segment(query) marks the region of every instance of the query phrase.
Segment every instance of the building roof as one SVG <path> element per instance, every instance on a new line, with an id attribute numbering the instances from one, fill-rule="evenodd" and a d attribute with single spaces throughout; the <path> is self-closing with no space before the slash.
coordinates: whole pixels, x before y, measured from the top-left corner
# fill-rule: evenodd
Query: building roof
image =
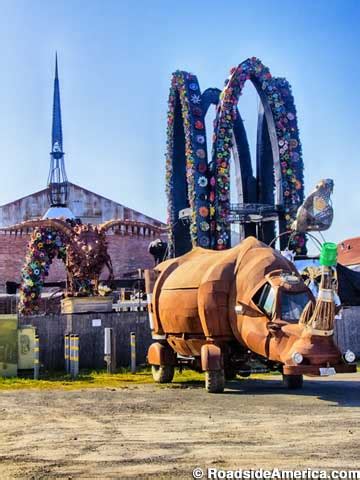
<path id="1" fill-rule="evenodd" d="M 121 218 L 138 219 L 159 226 L 164 226 L 165 224 L 159 220 L 144 214 L 102 195 L 98 194 L 78 185 L 69 182 L 69 188 L 70 192 L 68 206 L 76 217 L 85 218 L 90 223 L 96 222 L 98 217 L 99 223 L 114 218 Z M 47 188 L 43 189 L 0 206 L 0 226 L 8 226 L 26 220 L 37 218 L 42 218 L 49 207 L 47 192 Z"/>
<path id="2" fill-rule="evenodd" d="M 343 265 L 347 266 L 358 265 L 360 264 L 360 237 L 355 237 L 348 239 L 344 240 L 338 244 L 338 262 Z"/>

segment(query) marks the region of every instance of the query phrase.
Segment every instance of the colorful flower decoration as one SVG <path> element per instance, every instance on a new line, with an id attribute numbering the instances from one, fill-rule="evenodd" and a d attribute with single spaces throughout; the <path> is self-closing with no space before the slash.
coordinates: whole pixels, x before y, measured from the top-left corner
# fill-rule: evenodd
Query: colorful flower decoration
<path id="1" fill-rule="evenodd" d="M 279 150 L 279 161 L 282 182 L 276 188 L 282 188 L 285 229 L 289 229 L 303 200 L 303 164 L 294 101 L 289 83 L 285 79 L 273 78 L 268 68 L 263 65 L 259 59 L 253 57 L 248 59 L 230 71 L 230 75 L 221 94 L 214 126 L 212 162 L 214 166 L 214 175 L 215 181 L 210 181 L 212 190 L 211 194 L 214 217 L 210 220 L 215 220 L 217 226 L 215 235 L 212 239 L 212 248 L 223 249 L 230 246 L 230 225 L 227 219 L 229 214 L 230 198 L 229 192 L 230 186 L 230 159 L 232 143 L 231 139 L 234 119 L 236 118 L 236 108 L 245 83 L 248 79 L 252 82 L 258 91 L 262 101 L 266 102 L 272 113 Z M 293 238 L 290 247 L 301 253 L 305 251 L 305 242 L 299 234 Z"/>
<path id="2" fill-rule="evenodd" d="M 170 227 L 169 245 L 170 251 L 174 252 L 174 227 L 178 220 L 179 210 L 185 207 L 177 205 L 175 192 L 180 186 L 176 183 L 183 180 L 177 178 L 174 172 L 175 161 L 179 161 L 175 156 L 174 148 L 175 138 L 182 129 L 176 128 L 182 123 L 185 138 L 177 138 L 176 143 L 184 141 L 185 158 L 180 160 L 185 163 L 186 172 L 187 192 L 188 196 L 187 201 L 191 211 L 191 219 L 190 232 L 193 245 L 209 246 L 210 240 L 208 229 L 201 228 L 205 220 L 199 213 L 199 208 L 208 206 L 207 154 L 205 149 L 199 147 L 206 143 L 205 126 L 203 112 L 201 105 L 201 93 L 196 76 L 182 71 L 178 71 L 173 74 L 170 91 L 168 105 L 167 136 L 166 171 L 166 190 L 168 201 L 168 223 Z"/>
<path id="3" fill-rule="evenodd" d="M 48 274 L 51 263 L 54 258 L 58 258 L 65 261 L 66 257 L 66 243 L 61 232 L 57 232 L 47 228 L 40 228 L 33 231 L 28 248 L 24 266 L 22 270 L 22 285 L 20 290 L 19 313 L 25 315 L 32 315 L 38 313 L 39 309 L 38 302 L 45 278 Z"/>
<path id="4" fill-rule="evenodd" d="M 205 232 L 209 230 L 210 228 L 210 226 L 208 222 L 203 221 L 203 222 L 200 223 L 200 226 L 201 230 Z"/>
<path id="5" fill-rule="evenodd" d="M 208 217 L 209 213 L 209 209 L 208 208 L 203 206 L 199 208 L 199 214 L 203 217 Z"/>
<path id="6" fill-rule="evenodd" d="M 202 176 L 198 178 L 198 182 L 197 182 L 200 187 L 206 187 L 208 185 L 208 181 L 206 177 L 204 176 Z"/>
<path id="7" fill-rule="evenodd" d="M 199 104 L 201 103 L 201 99 L 200 95 L 192 94 L 190 98 L 191 102 L 195 104 Z"/>

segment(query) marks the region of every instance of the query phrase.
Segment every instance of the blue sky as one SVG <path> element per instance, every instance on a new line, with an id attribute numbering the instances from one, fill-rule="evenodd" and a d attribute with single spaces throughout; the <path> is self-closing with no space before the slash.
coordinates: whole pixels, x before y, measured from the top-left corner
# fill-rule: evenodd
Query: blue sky
<path id="1" fill-rule="evenodd" d="M 0 205 L 45 187 L 49 165 L 52 96 L 55 50 L 58 50 L 65 152 L 68 176 L 71 181 L 157 218 L 165 219 L 164 160 L 167 99 L 171 73 L 177 68 L 197 73 L 202 90 L 213 85 L 221 88 L 230 68 L 250 56 L 258 56 L 274 75 L 286 77 L 292 85 L 298 114 L 305 166 L 305 186 L 308 193 L 320 178 L 329 177 L 335 180 L 334 206 L 336 220 L 325 238 L 335 241 L 359 235 L 360 185 L 359 155 L 360 135 L 360 80 L 359 43 L 360 2 L 351 0 L 216 1 L 108 0 L 64 0 L 60 2 L 47 2 L 43 0 L 0 0 L 0 168 L 1 176 Z M 257 109 L 257 99 L 253 87 L 248 85 L 239 104 L 254 149 Z"/>

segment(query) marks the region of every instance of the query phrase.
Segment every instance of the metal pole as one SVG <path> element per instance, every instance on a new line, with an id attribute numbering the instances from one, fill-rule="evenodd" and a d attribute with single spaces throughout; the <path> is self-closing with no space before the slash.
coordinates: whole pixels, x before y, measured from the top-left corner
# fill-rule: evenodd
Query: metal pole
<path id="1" fill-rule="evenodd" d="M 107 327 L 104 330 L 104 357 L 107 367 L 107 373 L 111 373 L 112 369 L 111 367 L 112 343 L 112 329 Z"/>
<path id="2" fill-rule="evenodd" d="M 34 356 L 33 354 L 34 360 L 34 379 L 37 380 L 39 379 L 39 338 L 36 334 L 34 341 Z"/>
<path id="3" fill-rule="evenodd" d="M 131 332 L 130 335 L 130 340 L 131 360 L 131 373 L 136 373 L 136 336 L 135 332 Z"/>
<path id="4" fill-rule="evenodd" d="M 154 328 L 153 318 L 152 307 L 152 294 L 155 282 L 155 276 L 154 272 L 149 270 L 145 270 L 144 272 L 145 284 L 146 296 L 147 294 L 148 313 L 149 323 L 151 331 L 153 332 Z"/>
<path id="5" fill-rule="evenodd" d="M 112 340 L 111 347 L 111 372 L 114 373 L 115 373 L 117 364 L 116 363 L 116 338 L 115 331 L 112 327 L 111 331 L 112 329 L 111 342 Z"/>

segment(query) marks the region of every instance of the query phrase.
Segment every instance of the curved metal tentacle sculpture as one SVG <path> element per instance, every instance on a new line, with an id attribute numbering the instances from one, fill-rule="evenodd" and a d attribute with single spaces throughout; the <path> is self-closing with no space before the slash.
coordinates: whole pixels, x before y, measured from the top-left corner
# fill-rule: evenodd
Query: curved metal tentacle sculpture
<path id="1" fill-rule="evenodd" d="M 169 243 L 171 254 L 180 255 L 186 252 L 194 246 L 210 247 L 208 164 L 206 142 L 205 115 L 207 109 L 212 101 L 210 96 L 204 103 L 197 77 L 189 72 L 177 71 L 172 76 L 168 105 L 166 166 L 166 191 L 168 199 L 168 222 L 170 226 Z M 180 211 L 184 214 L 184 221 L 179 218 Z"/>
<path id="2" fill-rule="evenodd" d="M 172 76 L 169 100 L 167 134 L 166 173 L 166 189 L 168 200 L 169 246 L 170 254 L 177 256 L 185 253 L 195 246 L 209 248 L 216 229 L 216 221 L 210 221 L 212 216 L 211 205 L 214 200 L 210 181 L 212 177 L 213 165 L 208 162 L 205 119 L 211 105 L 218 106 L 221 91 L 216 88 L 208 88 L 202 93 L 196 76 L 191 73 L 177 70 Z M 241 159 L 241 169 L 240 163 L 236 164 L 239 194 L 249 202 L 253 201 L 249 196 L 249 189 L 254 190 L 255 180 L 252 173 L 250 154 L 246 134 L 241 117 L 239 113 L 233 129 L 233 134 L 235 139 L 234 146 L 237 162 Z"/>

